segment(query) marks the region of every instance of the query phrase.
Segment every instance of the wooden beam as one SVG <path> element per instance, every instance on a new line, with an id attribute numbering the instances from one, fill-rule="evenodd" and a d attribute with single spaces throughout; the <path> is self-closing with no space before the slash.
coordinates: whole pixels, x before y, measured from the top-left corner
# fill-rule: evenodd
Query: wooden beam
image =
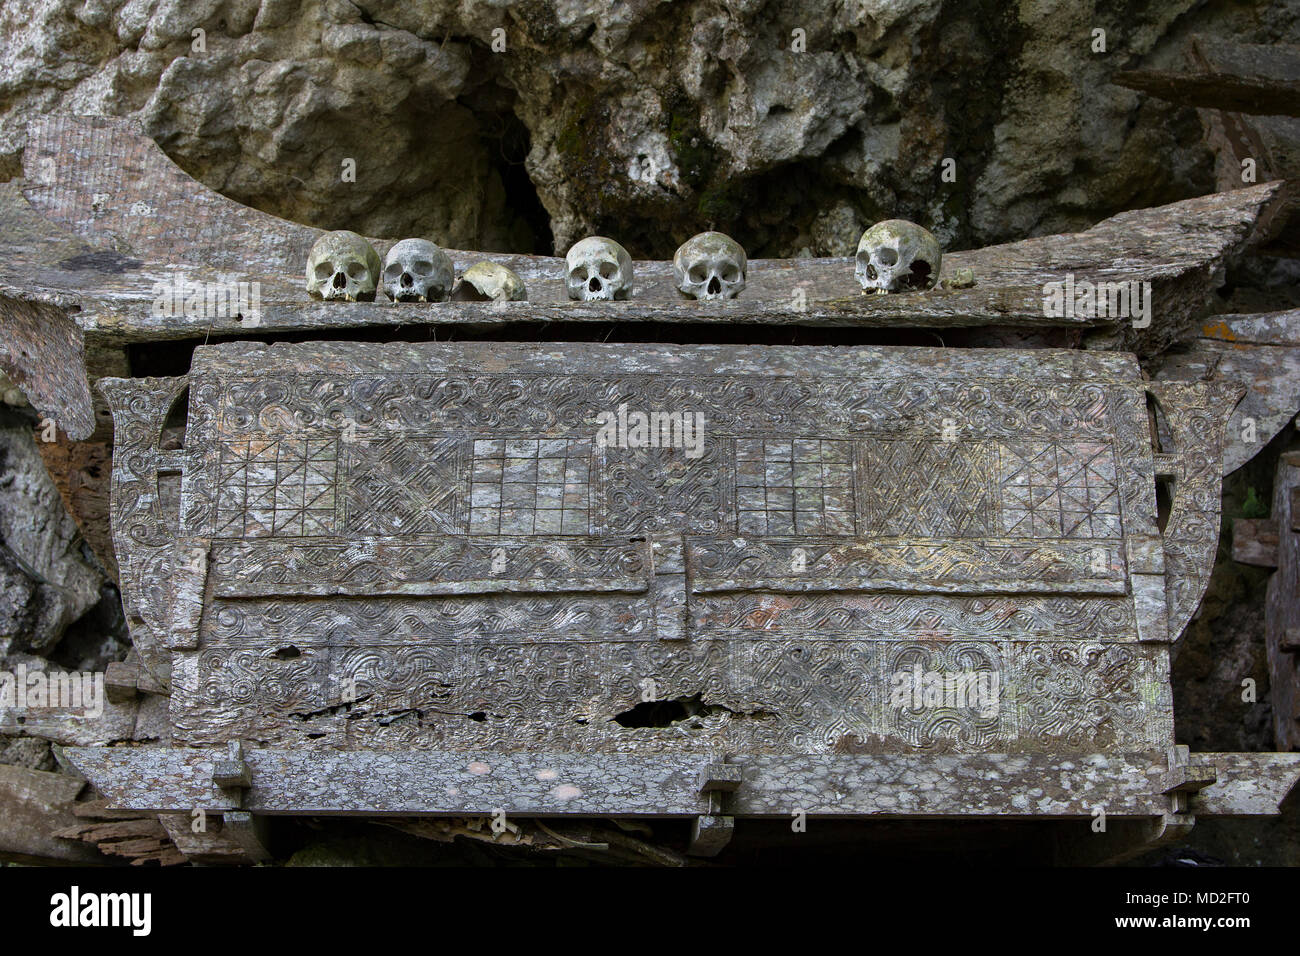
<path id="1" fill-rule="evenodd" d="M 1216 781 L 1192 795 L 1188 804 L 1189 810 L 1199 816 L 1219 816 L 1238 817 L 1280 814 L 1282 804 L 1300 780 L 1300 753 L 1204 753 L 1196 756 L 1215 769 Z"/>
<path id="2" fill-rule="evenodd" d="M 1300 453 L 1290 452 L 1281 456 L 1274 481 L 1272 520 L 1280 530 L 1278 534 L 1277 571 L 1269 580 L 1266 593 L 1265 618 L 1267 651 L 1270 673 L 1270 693 L 1273 711 L 1274 745 L 1279 752 L 1300 749 L 1300 657 L 1284 648 L 1289 631 L 1300 627 L 1300 534 L 1292 530 L 1300 515 L 1293 509 L 1296 491 L 1300 490 Z"/>
<path id="3" fill-rule="evenodd" d="M 491 753 L 263 750 L 246 751 L 252 779 L 241 809 L 255 814 L 454 815 L 489 814 L 499 807 L 516 816 L 583 815 L 689 817 L 717 815 L 711 796 L 697 788 L 708 759 L 704 756 L 549 753 Z M 1053 754 L 753 756 L 733 759 L 743 776 L 736 792 L 727 794 L 726 815 L 787 818 L 800 809 L 811 816 L 873 817 L 988 816 L 1012 819 L 1088 817 L 1098 805 L 1116 817 L 1158 816 L 1168 811 L 1169 799 L 1162 791 L 1169 767 L 1164 752 L 1141 754 Z M 152 811 L 235 810 L 230 795 L 211 783 L 211 768 L 223 751 L 197 748 L 69 748 L 64 754 L 116 806 Z M 1237 812 L 1271 812 L 1262 801 L 1248 801 L 1236 791 L 1219 791 L 1227 795 L 1213 804 Z M 1220 767 L 1220 780 L 1234 776 L 1234 766 Z"/>
<path id="4" fill-rule="evenodd" d="M 102 864 L 108 861 L 93 847 L 73 840 L 61 839 L 53 834 L 78 822 L 71 809 L 86 782 L 67 774 L 38 771 L 10 765 L 0 765 L 0 861 L 41 864 Z"/>
<path id="5" fill-rule="evenodd" d="M 1110 329 L 1124 343 L 1158 348 L 1177 337 L 1200 315 L 1218 267 L 1245 239 L 1280 187 L 1276 183 L 1115 216 L 1080 234 L 1039 238 L 945 256 L 942 275 L 972 268 L 976 286 L 897 296 L 861 296 L 850 259 L 751 260 L 748 287 L 738 300 L 720 303 L 687 302 L 675 289 L 669 261 L 638 262 L 635 297 L 625 303 L 571 303 L 564 290 L 562 258 L 494 254 L 490 258 L 513 269 L 528 283 L 528 303 L 314 303 L 306 297 L 302 272 L 308 249 L 320 231 L 249 209 L 202 186 L 180 170 L 130 121 L 106 118 L 48 117 L 33 124 L 26 150 L 22 207 L 5 213 L 36 233 L 43 219 L 51 231 L 88 243 L 95 251 L 69 256 L 65 247 L 32 240 L 0 267 L 0 287 L 26 288 L 39 275 L 33 294 L 78 303 L 78 320 L 97 348 L 125 342 L 288 331 L 441 324 L 500 325 L 511 322 L 637 323 L 658 322 L 735 326 L 962 327 Z M 1045 316 L 1043 285 L 1069 275 L 1083 281 L 1151 281 L 1155 314 L 1151 328 L 1137 329 L 1112 319 Z M 232 316 L 154 315 L 155 287 L 217 280 L 230 275 L 261 284 L 258 324 Z M 457 270 L 485 257 L 481 253 L 449 249 Z M 390 243 L 374 240 L 381 253 Z"/>
<path id="6" fill-rule="evenodd" d="M 1232 558 L 1239 563 L 1260 567 L 1276 568 L 1278 564 L 1278 552 L 1279 536 L 1276 522 L 1270 519 L 1242 519 L 1233 520 Z"/>
<path id="7" fill-rule="evenodd" d="M 1184 70 L 1130 70 L 1116 73 L 1112 79 L 1115 84 L 1146 93 L 1179 105 L 1259 115 L 1280 116 L 1300 116 L 1300 47 L 1289 45 L 1255 45 L 1198 34 L 1190 42 L 1192 64 Z"/>

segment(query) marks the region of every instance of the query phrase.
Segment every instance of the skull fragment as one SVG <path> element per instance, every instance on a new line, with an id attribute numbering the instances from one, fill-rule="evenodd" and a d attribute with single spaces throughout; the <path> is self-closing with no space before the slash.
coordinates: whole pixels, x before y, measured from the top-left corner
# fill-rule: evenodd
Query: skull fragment
<path id="1" fill-rule="evenodd" d="M 415 238 L 401 240 L 390 249 L 385 259 L 383 270 L 383 287 L 388 298 L 394 302 L 436 302 L 445 300 L 452 286 L 453 270 L 451 260 L 443 250 L 428 240 Z"/>
<path id="2" fill-rule="evenodd" d="M 696 235 L 680 246 L 674 255 L 673 270 L 678 290 L 687 296 L 699 300 L 733 299 L 745 288 L 747 260 L 743 248 L 730 237 L 718 232 L 705 232 Z"/>
<path id="3" fill-rule="evenodd" d="M 381 270 L 381 264 L 378 254 L 364 238 L 351 231 L 341 230 L 323 234 L 310 249 L 306 271 L 307 291 L 315 298 L 339 301 L 374 301 Z"/>
<path id="4" fill-rule="evenodd" d="M 516 273 L 504 266 L 488 261 L 483 261 L 473 265 L 462 274 L 451 293 L 451 301 L 525 301 L 527 297 L 525 284 Z"/>
<path id="5" fill-rule="evenodd" d="M 864 294 L 871 293 L 878 294 L 912 292 L 931 288 L 938 279 L 941 262 L 941 249 L 935 236 L 915 223 L 903 220 L 888 220 L 876 224 L 866 230 L 860 240 L 856 256 L 855 274 Z"/>
<path id="6" fill-rule="evenodd" d="M 623 300 L 629 297 L 632 289 L 633 271 L 632 261 L 627 251 L 618 243 L 603 237 L 594 236 L 585 238 L 574 245 L 567 254 L 566 288 L 570 299 L 585 301 L 608 300 Z"/>

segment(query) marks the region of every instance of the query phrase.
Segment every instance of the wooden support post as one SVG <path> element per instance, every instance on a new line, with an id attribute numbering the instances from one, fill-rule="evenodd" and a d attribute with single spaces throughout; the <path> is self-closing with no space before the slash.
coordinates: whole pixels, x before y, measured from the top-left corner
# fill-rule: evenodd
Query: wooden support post
<path id="1" fill-rule="evenodd" d="M 1295 651 L 1297 634 L 1300 630 L 1300 534 L 1297 529 L 1300 518 L 1300 452 L 1289 452 L 1282 455 L 1275 478 L 1272 520 L 1277 528 L 1287 529 L 1278 533 L 1276 573 L 1270 578 L 1267 589 L 1265 616 L 1267 655 L 1269 665 L 1275 741 L 1276 750 L 1287 751 L 1300 747 L 1300 656 Z"/>
<path id="2" fill-rule="evenodd" d="M 711 764 L 703 768 L 698 777 L 698 788 L 709 800 L 711 813 L 699 816 L 692 822 L 691 837 L 687 852 L 692 856 L 714 857 L 729 843 L 735 828 L 734 816 L 724 813 L 725 795 L 735 793 L 740 789 L 743 778 L 743 767 L 720 762 Z"/>
<path id="3" fill-rule="evenodd" d="M 272 858 L 266 847 L 268 826 L 267 818 L 253 815 L 245 811 L 227 811 L 223 817 L 223 829 L 227 836 L 244 851 L 253 862 L 264 862 Z"/>
<path id="4" fill-rule="evenodd" d="M 230 793 L 238 806 L 242 801 L 243 792 L 251 786 L 251 770 L 245 759 L 242 741 L 235 740 L 228 743 L 228 758 L 214 761 L 213 765 L 212 780 L 213 784 Z"/>
<path id="5" fill-rule="evenodd" d="M 115 703 L 125 703 L 138 697 L 139 668 L 137 663 L 129 662 L 110 662 L 105 669 L 105 692 L 109 701 Z"/>

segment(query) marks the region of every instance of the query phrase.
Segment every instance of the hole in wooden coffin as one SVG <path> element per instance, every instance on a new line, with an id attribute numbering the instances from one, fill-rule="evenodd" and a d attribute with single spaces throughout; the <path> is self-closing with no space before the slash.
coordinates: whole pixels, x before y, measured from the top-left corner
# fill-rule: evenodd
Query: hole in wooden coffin
<path id="1" fill-rule="evenodd" d="M 1153 394 L 1146 392 L 1146 400 L 1152 447 L 1158 453 L 1169 453 L 1174 451 L 1172 436 L 1166 415 L 1159 402 Z"/>
<path id="2" fill-rule="evenodd" d="M 1161 534 L 1165 531 L 1171 514 L 1175 485 L 1175 478 L 1171 476 L 1157 476 L 1156 483 L 1157 524 Z"/>
<path id="3" fill-rule="evenodd" d="M 187 423 L 189 399 L 189 389 L 185 388 L 173 402 L 164 421 L 159 440 L 159 450 L 183 450 Z"/>

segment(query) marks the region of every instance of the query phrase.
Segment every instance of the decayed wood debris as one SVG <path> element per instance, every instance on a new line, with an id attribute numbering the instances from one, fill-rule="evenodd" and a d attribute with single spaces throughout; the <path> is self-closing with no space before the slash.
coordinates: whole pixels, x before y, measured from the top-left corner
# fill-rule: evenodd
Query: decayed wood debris
<path id="1" fill-rule="evenodd" d="M 110 808 L 103 799 L 74 804 L 73 815 L 84 822 L 61 828 L 54 833 L 54 837 L 65 840 L 78 840 L 95 846 L 104 854 L 127 859 L 134 865 L 153 863 L 165 866 L 184 864 L 188 859 L 177 848 L 157 815 L 136 813 Z"/>
<path id="2" fill-rule="evenodd" d="M 94 440 L 74 441 L 64 432 L 55 432 L 54 441 L 37 440 L 36 446 L 68 512 L 72 515 L 87 543 L 112 577 L 116 579 L 118 571 L 109 531 L 109 499 L 108 478 L 111 473 L 111 442 Z"/>
<path id="3" fill-rule="evenodd" d="M 680 867 L 709 865 L 701 859 L 684 855 L 670 848 L 641 837 L 650 835 L 650 828 L 642 824 L 614 821 L 606 825 L 576 824 L 538 819 L 507 822 L 494 831 L 490 817 L 400 818 L 379 820 L 377 824 L 425 839 L 447 844 L 462 839 L 497 847 L 516 848 L 541 854 L 562 853 L 598 864 Z"/>
<path id="4" fill-rule="evenodd" d="M 93 848 L 66 837 L 65 829 L 76 820 L 77 798 L 85 786 L 85 781 L 69 774 L 32 770 L 16 766 L 0 765 L 0 861 L 30 863 L 94 864 L 106 862 L 104 856 Z"/>

